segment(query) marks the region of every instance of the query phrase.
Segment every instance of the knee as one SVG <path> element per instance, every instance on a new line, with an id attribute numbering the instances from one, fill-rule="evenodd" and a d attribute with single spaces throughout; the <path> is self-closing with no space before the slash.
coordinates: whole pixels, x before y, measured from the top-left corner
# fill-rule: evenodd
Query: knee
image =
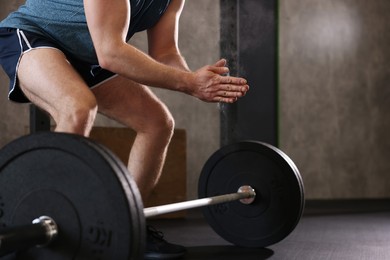
<path id="1" fill-rule="evenodd" d="M 58 129 L 66 129 L 65 131 L 83 135 L 88 136 L 91 129 L 95 120 L 98 108 L 97 104 L 95 99 L 91 98 L 92 99 L 85 99 L 81 102 L 69 102 L 67 107 L 60 111 L 58 116 L 57 125 Z"/>
<path id="2" fill-rule="evenodd" d="M 175 126 L 175 121 L 172 115 L 169 111 L 164 111 L 164 113 L 161 113 L 160 117 L 155 120 L 153 124 L 152 129 L 160 138 L 164 138 L 169 142 L 173 135 Z"/>
<path id="3" fill-rule="evenodd" d="M 166 143 L 169 143 L 173 134 L 175 126 L 175 122 L 173 117 L 169 110 L 165 106 L 161 104 L 161 106 L 154 107 L 150 106 L 146 109 L 150 109 L 149 112 L 143 120 L 143 122 L 138 129 L 134 129 L 140 134 L 145 133 L 150 137 L 155 138 Z"/>

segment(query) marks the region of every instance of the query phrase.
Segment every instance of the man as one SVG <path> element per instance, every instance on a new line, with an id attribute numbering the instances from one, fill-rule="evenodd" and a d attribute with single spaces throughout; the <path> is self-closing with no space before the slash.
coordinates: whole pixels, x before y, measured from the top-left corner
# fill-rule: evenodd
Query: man
<path id="1" fill-rule="evenodd" d="M 166 106 L 145 86 L 152 86 L 186 93 L 207 102 L 234 102 L 245 94 L 249 88 L 245 79 L 220 75 L 228 73 L 224 59 L 193 72 L 190 71 L 178 48 L 178 22 L 185 0 L 27 0 L 26 3 L 0 23 L 0 63 L 10 78 L 9 99 L 18 102 L 31 102 L 50 114 L 56 123 L 55 131 L 72 133 L 89 136 L 97 111 L 135 130 L 137 135 L 130 154 L 128 167 L 139 187 L 143 200 L 145 202 L 159 178 L 174 127 L 174 121 Z M 167 243 L 158 232 L 149 231 L 146 258 L 164 258 L 181 256 L 185 250 L 181 247 Z M 135 32 L 147 30 L 148 38 L 149 56 L 127 43 Z"/>

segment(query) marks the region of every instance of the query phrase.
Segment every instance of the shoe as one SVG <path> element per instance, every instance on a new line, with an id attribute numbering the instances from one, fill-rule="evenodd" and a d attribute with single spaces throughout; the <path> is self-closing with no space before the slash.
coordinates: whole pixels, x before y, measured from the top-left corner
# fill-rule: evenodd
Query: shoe
<path id="1" fill-rule="evenodd" d="M 178 245 L 172 244 L 166 241 L 162 232 L 158 231 L 154 228 L 150 226 L 147 226 L 147 235 L 146 248 L 145 252 L 144 259 L 175 259 L 183 256 L 186 251 L 185 247 Z"/>

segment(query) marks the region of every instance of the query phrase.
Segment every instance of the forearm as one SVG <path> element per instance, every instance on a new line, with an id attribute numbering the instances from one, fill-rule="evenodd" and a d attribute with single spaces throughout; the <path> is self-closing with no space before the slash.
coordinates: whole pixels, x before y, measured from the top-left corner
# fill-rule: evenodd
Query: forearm
<path id="1" fill-rule="evenodd" d="M 137 82 L 145 85 L 168 89 L 188 93 L 188 86 L 191 81 L 192 74 L 190 73 L 185 61 L 179 58 L 165 57 L 158 61 L 155 60 L 150 57 L 129 44 L 123 44 L 119 47 L 115 48 L 115 51 L 111 51 L 100 55 L 99 59 L 100 65 L 104 68 Z M 108 48 L 109 50 L 113 50 L 113 48 Z"/>
<path id="2" fill-rule="evenodd" d="M 156 58 L 156 60 L 166 65 L 182 70 L 187 71 L 191 71 L 189 68 L 187 63 L 183 56 L 178 53 L 169 53 L 171 54 L 166 54 Z"/>

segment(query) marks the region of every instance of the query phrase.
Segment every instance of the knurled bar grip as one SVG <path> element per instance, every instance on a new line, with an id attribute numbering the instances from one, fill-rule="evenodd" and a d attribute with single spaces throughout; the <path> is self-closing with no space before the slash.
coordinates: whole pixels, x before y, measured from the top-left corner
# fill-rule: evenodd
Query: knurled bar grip
<path id="1" fill-rule="evenodd" d="M 193 200 L 182 202 L 152 207 L 146 208 L 144 210 L 144 214 L 145 218 L 147 218 L 169 213 L 183 210 L 211 205 L 223 203 L 251 198 L 254 198 L 256 195 L 255 191 L 251 188 L 244 191 L 238 191 L 240 192 L 211 197 Z M 248 204 L 250 203 L 242 202 Z"/>

